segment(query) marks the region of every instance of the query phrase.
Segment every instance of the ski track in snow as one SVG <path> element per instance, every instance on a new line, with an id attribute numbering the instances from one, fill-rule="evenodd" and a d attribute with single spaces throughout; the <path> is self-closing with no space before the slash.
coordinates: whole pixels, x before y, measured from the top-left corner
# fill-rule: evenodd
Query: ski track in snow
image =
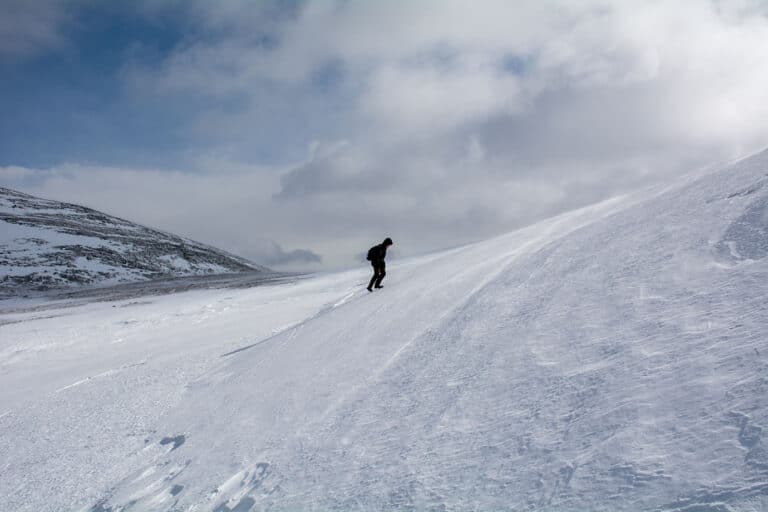
<path id="1" fill-rule="evenodd" d="M 89 303 L 47 319 L 32 311 L 5 314 L 0 329 L 0 444 L 0 495 L 12 510 L 150 511 L 355 510 L 644 510 L 664 512 L 722 512 L 768 510 L 768 337 L 765 298 L 768 287 L 768 152 L 713 173 L 572 212 L 492 240 L 390 265 L 385 289 L 370 294 L 363 289 L 367 269 L 249 290 L 207 290 L 157 298 L 123 307 Z"/>
<path id="2" fill-rule="evenodd" d="M 118 372 L 131 368 L 136 368 L 134 367 L 145 365 L 147 361 L 142 361 L 140 362 L 121 366 L 120 368 L 112 369 L 102 372 L 98 374 L 81 379 L 71 384 L 61 387 L 54 392 L 59 393 L 80 385 L 91 381 L 95 379 L 113 375 Z"/>

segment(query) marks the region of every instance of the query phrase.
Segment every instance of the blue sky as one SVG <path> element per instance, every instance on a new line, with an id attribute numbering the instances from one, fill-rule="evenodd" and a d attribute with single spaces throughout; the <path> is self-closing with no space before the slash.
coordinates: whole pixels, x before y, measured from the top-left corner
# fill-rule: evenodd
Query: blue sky
<path id="1" fill-rule="evenodd" d="M 703 166 L 756 151 L 768 145 L 768 107 L 763 98 L 768 86 L 768 6 L 763 0 L 689 0 L 673 2 L 487 0 L 480 5 L 459 0 L 355 1 L 139 0 L 135 2 L 94 2 L 87 0 L 5 0 L 0 35 L 0 184 L 35 194 L 83 204 L 209 243 L 279 268 L 334 268 L 358 265 L 357 256 L 378 239 L 391 235 L 401 256 L 488 237 Z"/>
<path id="2" fill-rule="evenodd" d="M 108 2 L 84 7 L 78 11 L 76 18 L 63 29 L 68 44 L 63 48 L 55 48 L 26 59 L 7 59 L 1 62 L 0 100 L 4 118 L 0 128 L 0 154 L 5 165 L 21 165 L 33 167 L 50 166 L 65 161 L 95 161 L 110 164 L 154 164 L 165 159 L 168 152 L 178 151 L 184 144 L 177 128 L 187 122 L 190 114 L 182 100 L 174 101 L 164 98 L 139 97 L 126 91 L 120 76 L 127 59 L 140 59 L 148 63 L 157 62 L 183 39 L 183 26 L 169 18 L 151 20 Z"/>
<path id="3" fill-rule="evenodd" d="M 47 167 L 63 162 L 92 162 L 108 165 L 153 166 L 172 166 L 185 162 L 191 147 L 198 148 L 200 143 L 216 143 L 196 137 L 187 128 L 202 111 L 235 112 L 250 100 L 247 96 L 235 94 L 225 97 L 211 97 L 182 90 L 154 94 L 136 90 L 126 78 L 129 68 L 138 66 L 150 69 L 161 65 L 175 49 L 196 41 L 221 37 L 213 31 L 208 32 L 180 9 L 170 6 L 148 12 L 131 8 L 129 2 L 77 2 L 72 18 L 60 28 L 66 43 L 61 46 L 43 50 L 31 57 L 0 59 L 0 107 L 5 114 L 0 129 L 0 165 L 19 165 L 33 167 Z M 290 144 L 293 133 L 298 140 L 309 137 L 305 122 L 290 122 L 291 118 L 280 113 L 268 132 L 263 130 L 244 154 L 263 162 L 272 162 L 284 159 L 280 148 Z M 330 92 L 338 68 L 329 66 L 318 72 L 315 86 L 319 91 Z M 265 45 L 270 43 L 264 34 Z"/>

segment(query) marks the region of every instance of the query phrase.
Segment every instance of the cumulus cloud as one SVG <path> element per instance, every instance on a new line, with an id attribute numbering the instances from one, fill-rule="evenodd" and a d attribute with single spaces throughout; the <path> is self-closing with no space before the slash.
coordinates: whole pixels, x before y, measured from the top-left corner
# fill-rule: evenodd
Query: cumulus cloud
<path id="1" fill-rule="evenodd" d="M 523 99 L 518 78 L 513 74 L 503 69 L 499 63 L 489 62 L 458 62 L 447 64 L 442 62 L 438 64 L 410 64 L 391 66 L 383 66 L 370 77 L 371 86 L 360 98 L 360 105 L 363 112 L 392 132 L 405 137 L 434 137 L 468 123 L 480 121 L 490 117 L 511 115 L 522 109 Z"/>
<path id="2" fill-rule="evenodd" d="M 310 155 L 307 161 L 293 168 L 281 176 L 281 188 L 275 199 L 291 199 L 302 198 L 306 196 L 349 191 L 353 193 L 362 190 L 379 189 L 388 188 L 388 184 L 375 172 L 369 172 L 370 163 L 364 154 L 349 145 L 348 141 L 340 141 L 330 145 L 314 143 L 310 149 Z"/>
<path id="3" fill-rule="evenodd" d="M 202 40 L 179 48 L 158 68 L 141 70 L 143 78 L 166 87 L 210 95 L 245 95 L 258 103 L 261 96 L 279 102 L 274 87 L 287 87 L 289 97 L 300 104 L 303 112 L 292 112 L 288 105 L 280 114 L 308 119 L 316 114 L 329 115 L 304 99 L 320 93 L 312 87 L 313 77 L 332 61 L 340 71 L 336 88 L 343 91 L 345 117 L 332 120 L 344 123 L 340 136 L 365 145 L 371 151 L 415 136 L 434 139 L 444 137 L 449 144 L 455 132 L 481 125 L 524 119 L 533 131 L 543 132 L 549 110 L 559 109 L 564 126 L 595 133 L 595 138 L 608 134 L 600 125 L 593 131 L 592 120 L 610 117 L 610 110 L 619 107 L 622 140 L 643 145 L 652 126 L 662 144 L 678 144 L 681 154 L 692 151 L 691 145 L 717 145 L 719 153 L 731 155 L 759 146 L 768 118 L 761 94 L 768 82 L 768 71 L 761 63 L 768 50 L 768 22 L 762 2 L 697 0 L 637 3 L 605 0 L 578 2 L 550 1 L 539 2 L 486 1 L 481 8 L 460 1 L 422 2 L 312 2 L 257 30 L 243 26 L 239 19 L 251 8 L 231 6 L 222 13 L 216 5 L 197 6 L 201 17 L 214 16 L 217 27 L 228 26 L 228 36 Z M 251 108 L 246 118 L 232 119 L 239 125 L 254 120 L 264 109 Z M 594 154 L 602 159 L 601 150 L 613 151 L 611 136 Z M 545 142 L 556 150 L 564 140 L 551 137 Z M 502 133 L 512 140 L 518 133 Z M 315 132 L 315 139 L 329 135 Z"/>

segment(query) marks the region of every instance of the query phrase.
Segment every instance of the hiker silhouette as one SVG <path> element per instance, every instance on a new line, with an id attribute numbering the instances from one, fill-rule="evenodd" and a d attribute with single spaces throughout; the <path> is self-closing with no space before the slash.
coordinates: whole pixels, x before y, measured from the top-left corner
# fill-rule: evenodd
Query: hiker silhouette
<path id="1" fill-rule="evenodd" d="M 387 249 L 390 246 L 394 244 L 391 238 L 387 237 L 383 242 L 370 248 L 367 255 L 367 260 L 369 260 L 373 268 L 373 275 L 367 287 L 368 292 L 372 292 L 374 287 L 377 288 L 382 288 L 381 283 L 386 274 L 385 265 L 385 260 Z"/>

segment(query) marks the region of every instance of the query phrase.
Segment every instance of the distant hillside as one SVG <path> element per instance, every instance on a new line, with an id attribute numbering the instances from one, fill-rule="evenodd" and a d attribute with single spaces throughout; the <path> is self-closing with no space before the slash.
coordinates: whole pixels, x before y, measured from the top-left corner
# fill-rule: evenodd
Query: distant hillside
<path id="1" fill-rule="evenodd" d="M 0 186 L 0 297 L 75 285 L 108 284 L 147 280 L 154 278 L 269 270 L 264 267 L 206 245 L 168 233 L 152 229 L 81 206 L 39 198 Z"/>

